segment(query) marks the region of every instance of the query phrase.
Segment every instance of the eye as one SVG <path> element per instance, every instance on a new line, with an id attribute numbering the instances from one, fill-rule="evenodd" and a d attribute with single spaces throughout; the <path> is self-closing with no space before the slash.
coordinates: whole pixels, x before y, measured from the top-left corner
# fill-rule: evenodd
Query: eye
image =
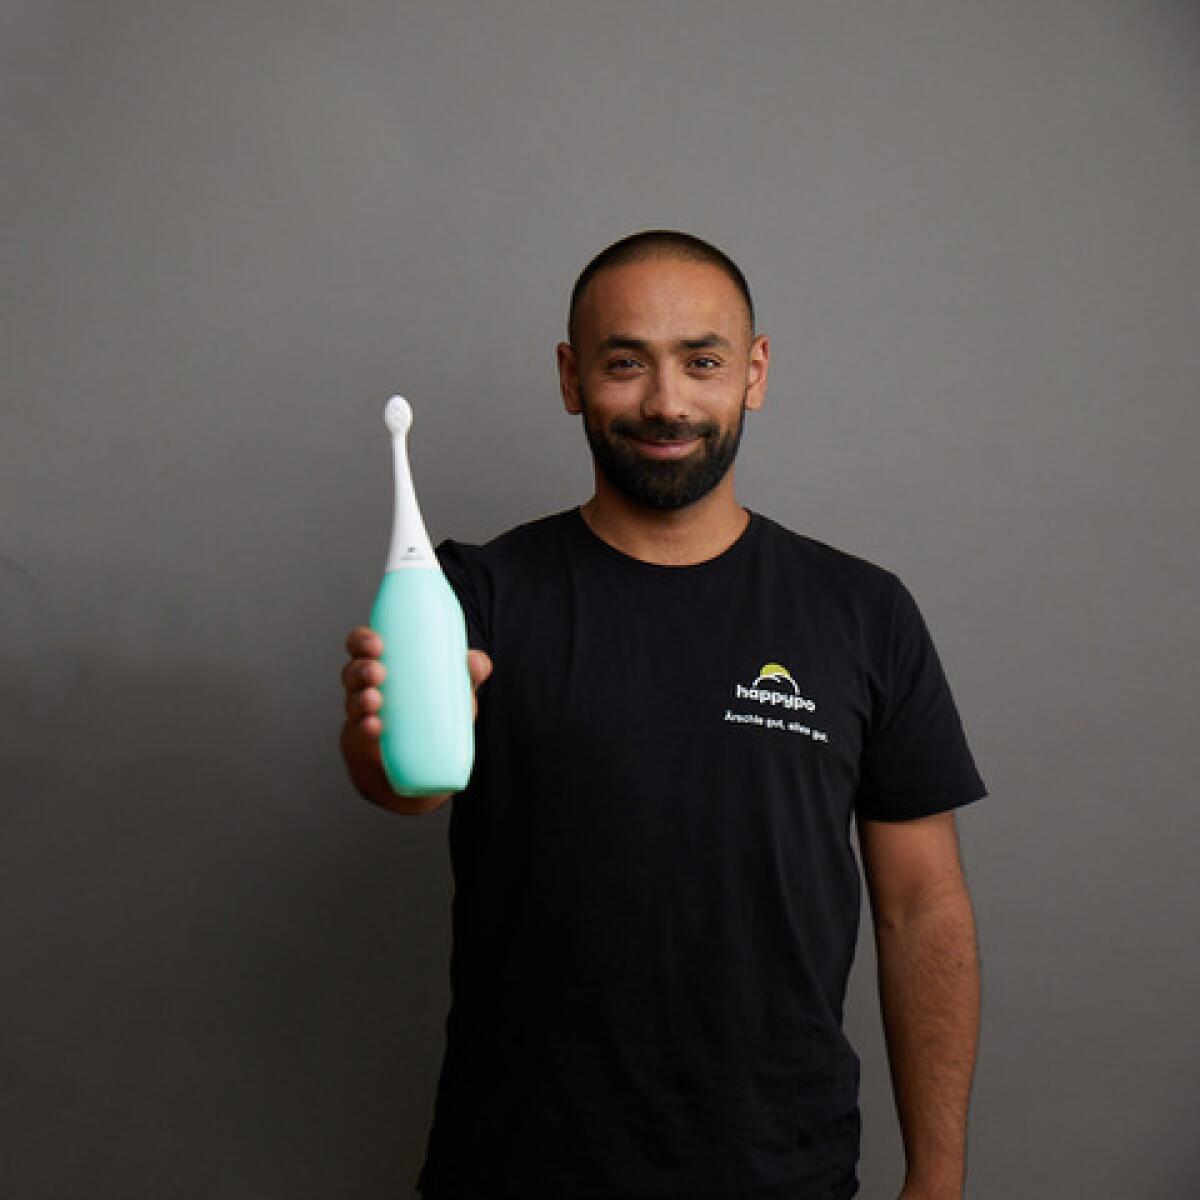
<path id="1" fill-rule="evenodd" d="M 690 365 L 705 371 L 710 371 L 719 368 L 721 364 L 719 360 L 710 356 L 701 356 L 692 360 Z"/>
<path id="2" fill-rule="evenodd" d="M 641 365 L 637 360 L 626 357 L 610 359 L 607 363 L 607 369 L 611 371 L 627 371 L 637 369 Z"/>

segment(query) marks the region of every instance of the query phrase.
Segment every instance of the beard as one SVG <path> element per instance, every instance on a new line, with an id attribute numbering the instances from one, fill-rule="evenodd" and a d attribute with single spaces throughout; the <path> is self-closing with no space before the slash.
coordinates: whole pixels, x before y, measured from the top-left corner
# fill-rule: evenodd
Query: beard
<path id="1" fill-rule="evenodd" d="M 745 406 L 740 410 L 736 427 L 724 433 L 716 422 L 690 422 L 659 419 L 618 419 L 606 430 L 591 419 L 585 394 L 579 389 L 585 433 L 598 470 L 617 491 L 636 504 L 662 511 L 679 509 L 699 501 L 722 481 L 736 457 L 744 428 Z M 629 442 L 629 438 L 666 442 L 698 438 L 698 446 L 684 458 L 675 460 L 653 460 L 641 456 Z"/>

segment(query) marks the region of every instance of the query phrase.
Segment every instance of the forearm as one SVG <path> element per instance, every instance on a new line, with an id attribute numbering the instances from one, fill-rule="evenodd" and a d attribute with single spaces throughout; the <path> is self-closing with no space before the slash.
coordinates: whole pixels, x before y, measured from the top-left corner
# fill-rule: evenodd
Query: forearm
<path id="1" fill-rule="evenodd" d="M 892 1077 L 907 1162 L 905 1197 L 914 1200 L 959 1200 L 964 1186 L 968 1103 L 978 1043 L 980 984 L 975 927 L 970 901 L 964 891 L 896 921 L 877 921 L 876 936 L 880 998 Z"/>

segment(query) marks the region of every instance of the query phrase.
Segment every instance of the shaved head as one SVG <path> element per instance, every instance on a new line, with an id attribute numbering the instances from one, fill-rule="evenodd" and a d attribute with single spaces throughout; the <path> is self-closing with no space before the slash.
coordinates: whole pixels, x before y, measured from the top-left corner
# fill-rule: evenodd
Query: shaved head
<path id="1" fill-rule="evenodd" d="M 747 282 L 742 272 L 728 256 L 711 244 L 684 232 L 668 230 L 649 230 L 630 235 L 604 249 L 583 269 L 572 290 L 568 318 L 568 337 L 572 347 L 577 347 L 578 311 L 581 300 L 591 280 L 602 270 L 652 260 L 675 260 L 708 264 L 722 270 L 736 286 L 745 303 L 748 333 L 753 336 L 754 324 L 753 303 Z"/>

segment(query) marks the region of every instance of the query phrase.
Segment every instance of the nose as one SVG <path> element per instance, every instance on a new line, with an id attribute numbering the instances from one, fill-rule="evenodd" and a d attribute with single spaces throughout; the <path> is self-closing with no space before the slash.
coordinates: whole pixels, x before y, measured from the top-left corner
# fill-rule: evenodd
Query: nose
<path id="1" fill-rule="evenodd" d="M 641 414 L 644 419 L 657 419 L 667 421 L 686 419 L 687 412 L 684 391 L 684 382 L 669 364 L 659 367 L 648 376 L 647 385 L 641 400 Z"/>

